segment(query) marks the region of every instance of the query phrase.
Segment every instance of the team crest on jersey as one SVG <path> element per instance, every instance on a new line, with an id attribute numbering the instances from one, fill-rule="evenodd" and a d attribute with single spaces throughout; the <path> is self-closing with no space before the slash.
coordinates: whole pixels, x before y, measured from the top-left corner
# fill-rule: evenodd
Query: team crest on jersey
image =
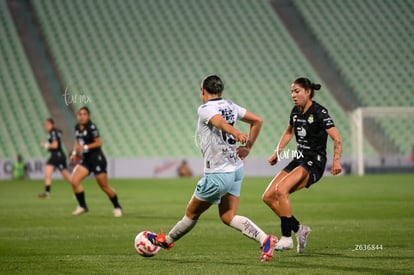
<path id="1" fill-rule="evenodd" d="M 308 123 L 311 124 L 314 122 L 314 118 L 312 113 L 308 118 Z"/>
<path id="2" fill-rule="evenodd" d="M 83 133 L 84 136 L 88 135 L 87 134 L 87 130 L 84 130 Z"/>
<path id="3" fill-rule="evenodd" d="M 296 122 L 297 118 L 297 115 L 294 115 L 292 118 L 293 122 Z"/>

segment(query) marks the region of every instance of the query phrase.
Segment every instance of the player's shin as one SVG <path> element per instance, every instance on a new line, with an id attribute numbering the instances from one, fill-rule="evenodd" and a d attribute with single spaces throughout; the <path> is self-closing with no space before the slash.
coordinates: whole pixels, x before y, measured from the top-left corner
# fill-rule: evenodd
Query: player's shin
<path id="1" fill-rule="evenodd" d="M 118 201 L 118 198 L 116 194 L 112 197 L 108 196 L 114 207 L 115 208 L 122 208 Z"/>
<path id="2" fill-rule="evenodd" d="M 85 209 L 88 209 L 87 204 L 86 206 L 85 193 L 83 191 L 82 192 L 76 193 L 75 194 L 77 200 L 79 204 L 79 206 Z"/>
<path id="3" fill-rule="evenodd" d="M 178 240 L 190 231 L 192 230 L 192 229 L 196 224 L 198 220 L 193 220 L 189 218 L 185 215 L 170 231 L 166 237 L 166 239 L 169 244 L 173 243 Z"/>
<path id="4" fill-rule="evenodd" d="M 265 232 L 262 230 L 255 224 L 249 219 L 247 217 L 236 215 L 232 220 L 230 223 L 230 226 L 240 231 L 244 235 L 254 240 L 255 240 L 261 244 L 265 241 L 267 236 Z"/>

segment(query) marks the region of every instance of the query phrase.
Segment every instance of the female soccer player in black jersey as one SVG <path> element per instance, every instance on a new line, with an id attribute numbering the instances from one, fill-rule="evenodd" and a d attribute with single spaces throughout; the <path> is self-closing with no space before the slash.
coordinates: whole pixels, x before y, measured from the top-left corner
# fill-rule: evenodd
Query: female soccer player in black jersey
<path id="1" fill-rule="evenodd" d="M 333 164 L 331 170 L 331 174 L 335 175 L 341 173 L 342 170 L 340 162 L 342 147 L 342 140 L 326 108 L 312 100 L 315 91 L 320 89 L 322 85 L 313 83 L 308 78 L 298 78 L 293 83 L 291 87 L 291 94 L 295 105 L 291 111 L 289 125 L 283 134 L 275 151 L 269 159 L 270 165 L 275 165 L 279 158 L 279 154 L 292 138 L 294 134 L 297 142 L 297 148 L 296 157 L 279 173 L 272 180 L 263 195 L 263 201 L 281 218 L 282 237 L 276 245 L 275 250 L 287 250 L 293 248 L 293 243 L 291 235 L 291 231 L 296 232 L 297 246 L 297 253 L 303 252 L 306 246 L 308 236 L 311 231 L 309 227 L 301 224 L 293 215 L 289 198 L 289 194 L 304 188 L 308 188 L 322 177 L 325 169 L 326 161 L 326 151 L 327 135 L 331 137 L 334 143 L 334 149 Z"/>
<path id="2" fill-rule="evenodd" d="M 96 180 L 100 187 L 108 196 L 114 207 L 113 213 L 115 217 L 122 217 L 122 209 L 118 201 L 117 195 L 114 189 L 109 186 L 107 175 L 107 162 L 102 150 L 101 151 L 102 141 L 100 137 L 99 132 L 96 126 L 90 119 L 90 110 L 86 107 L 81 107 L 77 114 L 77 119 L 78 123 L 75 128 L 76 139 L 71 159 L 75 159 L 78 155 L 82 155 L 82 159 L 79 165 L 75 167 L 72 177 L 72 186 L 79 205 L 72 214 L 75 215 L 79 215 L 89 211 L 85 199 L 84 189 L 80 182 L 92 172 L 95 174 Z"/>
<path id="3" fill-rule="evenodd" d="M 48 160 L 46 164 L 45 171 L 45 191 L 37 196 L 40 198 L 45 198 L 49 197 L 51 190 L 52 178 L 52 174 L 55 168 L 59 169 L 63 177 L 70 183 L 71 181 L 71 176 L 69 173 L 67 168 L 66 157 L 62 149 L 61 136 L 62 133 L 59 129 L 55 128 L 54 121 L 51 117 L 45 120 L 44 126 L 45 130 L 49 132 L 48 138 L 46 142 L 41 142 L 41 146 L 48 150 L 51 154 L 51 156 Z"/>

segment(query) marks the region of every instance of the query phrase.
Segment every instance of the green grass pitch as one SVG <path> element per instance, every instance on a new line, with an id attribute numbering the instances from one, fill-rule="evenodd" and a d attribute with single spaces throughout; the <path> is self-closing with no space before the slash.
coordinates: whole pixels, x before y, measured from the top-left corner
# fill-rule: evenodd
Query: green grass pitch
<path id="1" fill-rule="evenodd" d="M 111 180 L 111 185 L 116 188 L 120 201 L 124 208 L 124 217 L 113 218 L 111 203 L 91 178 L 84 182 L 90 213 L 72 218 L 71 213 L 77 206 L 69 184 L 60 180 L 53 183 L 51 199 L 41 200 L 36 195 L 43 190 L 43 183 L 39 180 L 16 182 L 0 181 L 0 274 L 390 274 L 394 273 L 405 274 L 414 272 L 414 175 L 382 175 L 360 177 L 326 177 L 309 189 L 301 191 L 291 196 L 294 213 L 298 219 L 312 228 L 306 253 L 299 255 L 294 251 L 276 252 L 271 262 L 259 263 L 259 245 L 236 231 L 222 224 L 214 206 L 206 212 L 192 232 L 177 242 L 171 251 L 162 250 L 154 258 L 143 258 L 135 252 L 133 241 L 136 234 L 143 230 L 159 231 L 162 226 L 166 232 L 182 217 L 187 203 L 193 192 L 197 179 Z M 261 200 L 261 195 L 271 178 L 246 178 L 243 185 L 239 213 L 250 218 L 267 232 L 280 236 L 280 221 Z M 375 245 L 376 250 L 368 250 L 368 245 Z"/>

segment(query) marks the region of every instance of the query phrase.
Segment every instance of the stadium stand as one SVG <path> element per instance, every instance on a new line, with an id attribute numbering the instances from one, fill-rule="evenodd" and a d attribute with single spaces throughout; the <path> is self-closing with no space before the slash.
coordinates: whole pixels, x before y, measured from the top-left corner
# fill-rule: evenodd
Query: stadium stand
<path id="1" fill-rule="evenodd" d="M 0 118 L 1 122 L 0 139 L 0 157 L 14 159 L 19 152 L 25 158 L 36 157 L 40 157 L 46 154 L 40 146 L 40 142 L 46 138 L 46 134 L 43 129 L 43 123 L 44 119 L 50 116 L 36 82 L 20 41 L 5 1 L 0 1 L 0 33 L 2 37 L 0 45 L 0 54 L 2 62 L 0 62 Z"/>
<path id="2" fill-rule="evenodd" d="M 330 56 L 340 69 L 345 79 L 354 89 L 360 101 L 362 106 L 414 106 L 414 92 L 413 62 L 412 55 L 414 47 L 414 31 L 412 27 L 414 23 L 414 2 L 406 0 L 391 1 L 387 0 L 347 1 L 311 0 L 302 1 L 294 0 L 295 5 L 302 13 L 310 27 Z M 414 132 L 414 125 L 405 119 L 386 120 L 377 119 L 384 131 L 399 147 L 401 153 L 407 153 L 411 151 L 412 139 Z"/>
<path id="3" fill-rule="evenodd" d="M 196 156 L 200 154 L 194 143 L 194 135 L 196 128 L 197 107 L 200 103 L 199 84 L 203 76 L 210 73 L 216 73 L 222 76 L 225 82 L 225 96 L 261 115 L 265 120 L 263 131 L 252 154 L 256 156 L 267 156 L 272 152 L 288 122 L 288 116 L 292 105 L 290 97 L 290 85 L 293 79 L 303 75 L 319 82 L 317 74 L 303 56 L 266 0 L 256 1 L 198 1 L 194 0 L 158 1 L 52 1 L 45 0 L 33 2 L 57 65 L 71 95 L 79 97 L 74 101 L 76 108 L 84 104 L 79 96 L 88 95 L 93 102 L 87 102 L 92 112 L 92 117 L 100 129 L 104 140 L 104 149 L 110 157 Z M 315 96 L 317 101 L 329 107 L 330 111 L 342 133 L 349 134 L 349 127 L 346 115 L 327 89 Z M 344 155 L 350 155 L 350 141 L 345 138 Z"/>

